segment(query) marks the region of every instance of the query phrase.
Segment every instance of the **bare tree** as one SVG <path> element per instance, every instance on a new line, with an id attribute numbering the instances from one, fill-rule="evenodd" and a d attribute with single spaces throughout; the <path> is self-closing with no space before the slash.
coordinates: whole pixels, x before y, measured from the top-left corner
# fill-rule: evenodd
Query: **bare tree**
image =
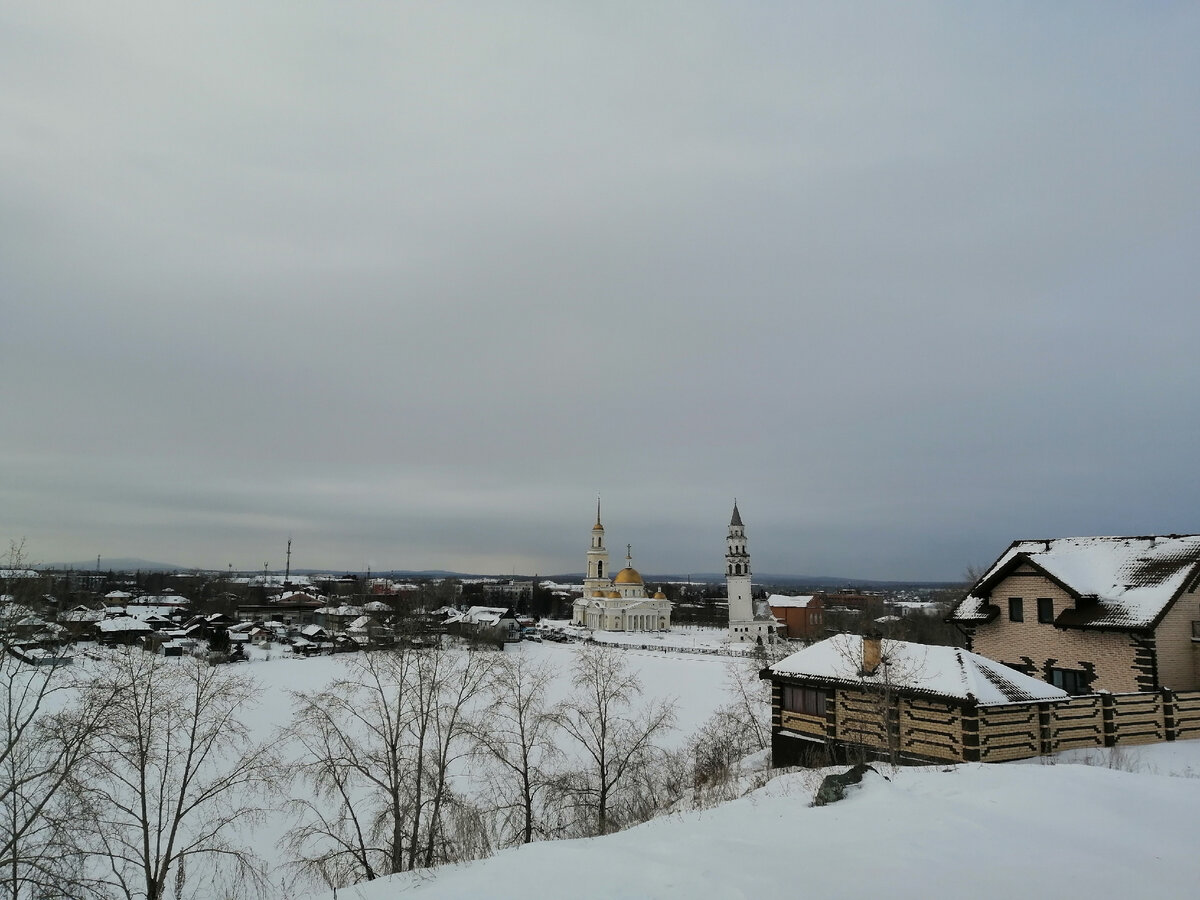
<path id="1" fill-rule="evenodd" d="M 647 816 L 632 814 L 633 800 L 625 790 L 634 780 L 632 776 L 650 769 L 661 754 L 654 741 L 674 726 L 674 705 L 664 702 L 643 703 L 642 689 L 636 674 L 630 671 L 620 652 L 603 645 L 594 645 L 580 650 L 574 666 L 574 695 L 558 710 L 557 721 L 582 752 L 585 760 L 571 775 L 565 787 L 574 805 L 593 820 L 593 833 L 602 835 Z"/>
<path id="2" fill-rule="evenodd" d="M 490 714 L 478 724 L 476 738 L 484 756 L 493 763 L 492 785 L 495 799 L 492 810 L 499 815 L 500 843 L 531 843 L 535 836 L 547 836 L 538 824 L 538 807 L 558 778 L 552 767 L 554 760 L 561 756 L 555 742 L 557 724 L 547 704 L 547 690 L 556 675 L 548 666 L 531 663 L 525 656 L 503 657 L 489 691 L 492 704 Z"/>
<path id="3" fill-rule="evenodd" d="M 750 656 L 731 659 L 726 664 L 726 703 L 718 707 L 689 741 L 692 758 L 692 785 L 698 795 L 702 792 L 717 795 L 708 799 L 727 799 L 733 796 L 731 789 L 741 761 L 746 757 L 769 748 L 771 744 L 771 684 L 759 677 L 763 668 L 789 655 L 796 648 L 784 642 L 758 646 Z"/>
<path id="4" fill-rule="evenodd" d="M 106 714 L 108 699 L 95 690 L 81 697 L 71 670 L 60 662 L 35 668 L 15 656 L 6 644 L 0 647 L 0 711 L 7 729 L 0 747 L 0 891 L 13 900 L 28 896 L 71 896 L 81 891 L 83 883 L 75 837 L 76 810 L 72 808 L 68 783 L 88 751 L 90 739 Z"/>
<path id="5" fill-rule="evenodd" d="M 23 615 L 16 604 L 6 602 L 0 612 L 0 712 L 6 726 L 0 748 L 0 889 L 8 898 L 76 894 L 79 887 L 78 855 L 73 849 L 66 783 L 87 748 L 87 741 L 106 705 L 80 703 L 73 672 L 62 656 L 46 657 L 50 664 L 37 666 L 16 646 L 13 616 Z M 13 541 L 4 562 L 6 589 L 12 578 L 25 575 L 24 541 Z"/>
<path id="6" fill-rule="evenodd" d="M 237 841 L 236 829 L 253 822 L 259 809 L 252 802 L 277 771 L 277 759 L 267 747 L 254 743 L 243 721 L 251 707 L 255 684 L 224 667 L 212 667 L 195 659 L 169 660 L 132 648 L 115 653 L 93 680 L 92 689 L 112 698 L 108 715 L 93 737 L 92 750 L 73 783 L 88 812 L 95 839 L 90 852 L 105 870 L 102 879 L 109 889 L 130 900 L 161 900 L 171 882 L 178 897 L 197 868 L 216 877 L 229 876 L 246 885 L 264 885 L 262 866 L 245 841 Z"/>
<path id="7" fill-rule="evenodd" d="M 412 833 L 410 868 L 420 865 L 428 867 L 464 858 L 463 850 L 446 838 L 445 814 L 451 807 L 459 822 L 471 821 L 471 817 L 466 815 L 467 799 L 451 791 L 449 777 L 456 763 L 470 753 L 469 734 L 473 732 L 469 718 L 471 703 L 485 686 L 495 664 L 492 654 L 478 652 L 454 653 L 438 650 L 427 650 L 418 655 L 415 718 L 423 738 L 418 759 L 416 786 L 418 790 Z M 425 839 L 419 842 L 423 830 Z"/>
<path id="8" fill-rule="evenodd" d="M 319 692 L 295 694 L 296 737 L 303 751 L 296 773 L 313 791 L 313 797 L 300 797 L 292 801 L 300 823 L 287 835 L 287 843 L 301 873 L 335 887 L 405 870 L 405 825 L 410 813 L 410 773 L 412 762 L 408 744 L 410 710 L 406 694 L 415 654 L 405 649 L 358 655 L 349 663 L 350 673 Z"/>
<path id="9" fill-rule="evenodd" d="M 298 772 L 315 795 L 293 801 L 301 822 L 287 835 L 287 844 L 302 875 L 336 886 L 471 856 L 464 834 L 475 822 L 468 800 L 452 791 L 451 777 L 458 762 L 468 753 L 472 702 L 484 686 L 492 662 L 490 654 L 403 649 L 365 654 L 350 662 L 347 676 L 320 692 L 296 694 L 298 736 L 303 752 Z"/>

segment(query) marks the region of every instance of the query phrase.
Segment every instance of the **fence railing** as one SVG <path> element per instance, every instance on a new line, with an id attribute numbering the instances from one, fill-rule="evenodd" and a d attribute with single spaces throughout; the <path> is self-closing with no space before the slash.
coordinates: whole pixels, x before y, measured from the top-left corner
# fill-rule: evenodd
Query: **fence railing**
<path id="1" fill-rule="evenodd" d="M 999 761 L 1036 756 L 1071 749 L 1152 743 L 1200 737 L 1200 691 L 1175 691 L 1165 689 L 1153 692 L 1103 693 L 1080 696 L 1056 703 L 1037 702 L 978 708 L 979 761 Z"/>

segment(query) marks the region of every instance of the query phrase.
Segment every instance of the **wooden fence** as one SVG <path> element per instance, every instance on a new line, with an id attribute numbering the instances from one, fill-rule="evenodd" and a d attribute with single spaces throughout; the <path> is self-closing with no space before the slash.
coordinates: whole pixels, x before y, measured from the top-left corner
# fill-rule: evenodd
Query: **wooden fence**
<path id="1" fill-rule="evenodd" d="M 783 688 L 778 682 L 773 685 L 773 734 L 823 744 L 836 755 L 857 748 L 882 756 L 891 750 L 909 762 L 960 761 L 1000 762 L 1051 754 L 1070 749 L 1107 747 L 1200 738 L 1200 690 L 1086 695 L 1055 702 L 1031 702 L 982 707 L 895 696 L 885 710 L 879 695 L 843 689 L 828 693 L 824 714 L 806 714 L 782 710 Z M 777 766 L 795 764 L 795 741 L 772 741 Z"/>
<path id="2" fill-rule="evenodd" d="M 966 758 L 984 761 L 1002 761 L 1055 753 L 1063 750 L 1151 743 L 1200 737 L 1200 691 L 1161 691 L 1153 692 L 1085 695 L 1054 703 L 1027 703 L 977 708 L 977 722 L 963 723 L 967 730 L 978 735 L 978 747 L 967 746 Z"/>

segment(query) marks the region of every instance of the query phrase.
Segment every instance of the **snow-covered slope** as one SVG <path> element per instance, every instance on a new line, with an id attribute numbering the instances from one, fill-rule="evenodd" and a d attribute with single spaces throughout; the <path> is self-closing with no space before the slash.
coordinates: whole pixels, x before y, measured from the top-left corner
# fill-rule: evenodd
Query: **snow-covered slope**
<path id="1" fill-rule="evenodd" d="M 983 765 L 901 770 L 889 780 L 871 775 L 841 803 L 822 808 L 808 807 L 818 774 L 806 771 L 782 776 L 754 794 L 714 809 L 658 820 L 607 838 L 533 844 L 477 863 L 387 879 L 338 891 L 341 900 L 384 900 L 392 897 L 522 899 L 532 896 L 555 898 L 687 898 L 691 900 L 793 900 L 797 897 L 896 900 L 965 896 L 978 900 L 1165 897 L 1193 897 L 1200 879 L 1196 832 L 1200 807 L 1200 778 L 1154 773 L 1200 774 L 1200 740 L 1156 748 L 1137 748 L 1116 761 L 1146 770 L 1136 774 L 1093 765 Z"/>

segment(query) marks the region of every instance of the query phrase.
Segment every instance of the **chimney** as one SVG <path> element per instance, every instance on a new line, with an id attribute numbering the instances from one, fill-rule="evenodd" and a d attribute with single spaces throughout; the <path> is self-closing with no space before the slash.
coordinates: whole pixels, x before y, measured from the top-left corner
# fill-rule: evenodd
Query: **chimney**
<path id="1" fill-rule="evenodd" d="M 861 675 L 874 675 L 881 661 L 881 648 L 882 636 L 878 631 L 866 633 L 862 636 L 862 660 Z"/>

